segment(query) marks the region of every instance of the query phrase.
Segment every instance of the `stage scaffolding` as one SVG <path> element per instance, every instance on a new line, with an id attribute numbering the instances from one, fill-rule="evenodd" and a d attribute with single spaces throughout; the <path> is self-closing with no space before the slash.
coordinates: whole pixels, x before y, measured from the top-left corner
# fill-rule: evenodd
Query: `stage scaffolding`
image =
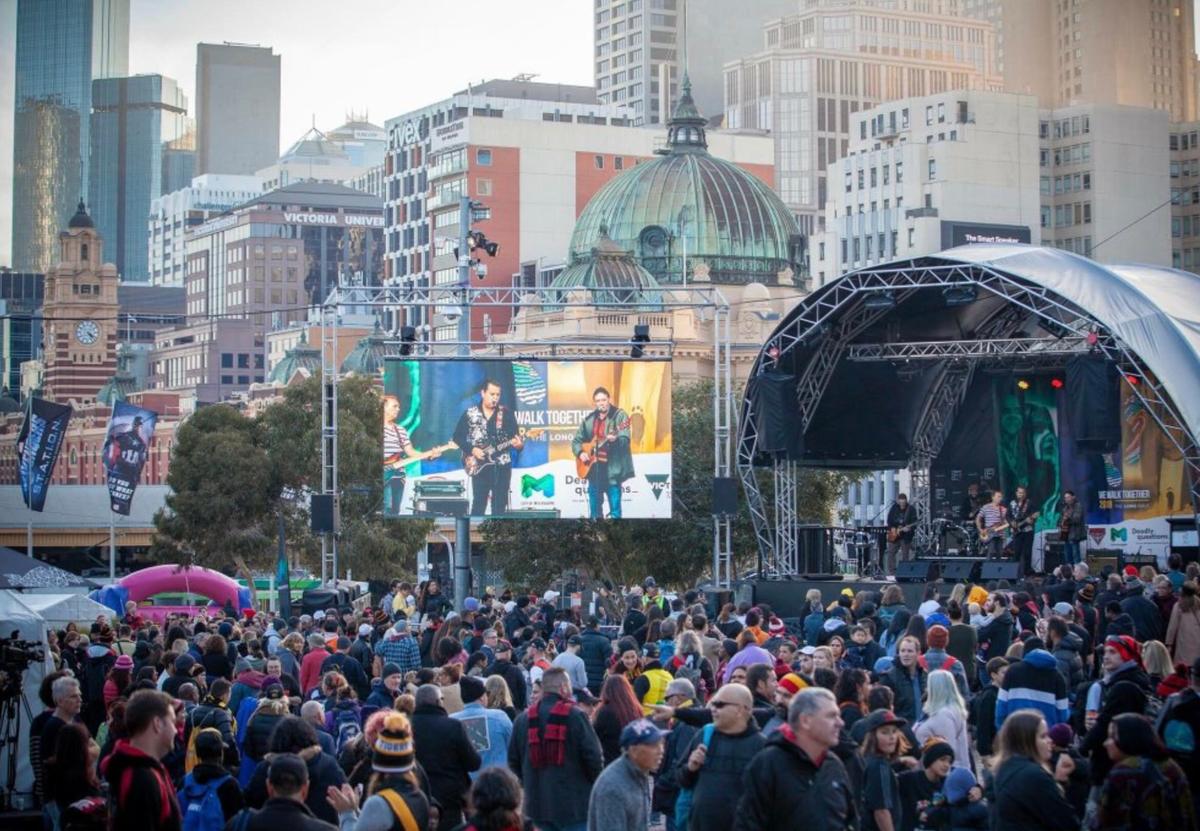
<path id="1" fill-rule="evenodd" d="M 321 339 L 321 435 L 322 495 L 332 496 L 336 506 L 339 492 L 337 454 L 338 336 L 344 313 L 368 313 L 381 320 L 385 313 L 406 307 L 428 309 L 427 319 L 455 307 L 460 314 L 470 314 L 470 310 L 502 308 L 508 311 L 534 314 L 565 309 L 588 309 L 599 315 L 619 315 L 628 318 L 630 341 L 591 338 L 532 341 L 495 340 L 403 341 L 398 330 L 387 334 L 382 344 L 386 355 L 422 359 L 462 357 L 466 352 L 477 359 L 593 359 L 630 360 L 634 325 L 651 323 L 665 312 L 690 310 L 711 323 L 713 339 L 714 478 L 734 478 L 733 445 L 736 411 L 733 404 L 730 317 L 730 305 L 715 285 L 662 288 L 636 304 L 605 300 L 601 292 L 494 287 L 449 287 L 375 287 L 341 286 L 334 288 L 320 309 Z M 732 516 L 713 515 L 713 583 L 719 588 L 728 588 L 732 578 Z M 338 532 L 322 534 L 322 582 L 338 574 Z M 672 340 L 653 340 L 641 343 L 644 359 L 671 359 L 675 345 Z"/>
<path id="2" fill-rule="evenodd" d="M 762 374 L 798 347 L 820 345 L 801 373 L 797 389 L 797 414 L 801 431 L 807 430 L 839 361 L 942 362 L 944 369 L 926 400 L 914 434 L 909 464 L 912 481 L 911 501 L 918 509 L 917 546 L 926 547 L 933 538 L 929 465 L 939 453 L 979 367 L 1035 368 L 1063 364 L 1070 356 L 1096 350 L 1116 365 L 1124 380 L 1185 461 L 1194 509 L 1200 524 L 1200 445 L 1159 383 L 1132 348 L 1089 313 L 1045 287 L 1006 273 L 993 265 L 916 260 L 870 267 L 849 273 L 801 305 L 764 346 L 752 374 Z M 800 464 L 778 456 L 770 459 L 774 496 L 766 500 L 759 483 L 758 421 L 749 396 L 742 405 L 736 464 L 748 501 L 760 553 L 761 577 L 780 577 L 800 574 L 795 493 Z M 967 289 L 1001 298 L 1006 303 L 967 339 L 864 344 L 851 342 L 881 318 L 901 308 L 917 291 Z M 1046 336 L 1032 337 L 1020 331 L 1021 323 L 1032 316 Z"/>

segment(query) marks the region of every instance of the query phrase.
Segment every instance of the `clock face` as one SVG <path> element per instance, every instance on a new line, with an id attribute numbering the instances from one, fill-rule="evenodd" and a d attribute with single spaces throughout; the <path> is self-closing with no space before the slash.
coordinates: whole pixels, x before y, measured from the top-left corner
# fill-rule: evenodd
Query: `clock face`
<path id="1" fill-rule="evenodd" d="M 91 345 L 95 343 L 99 337 L 100 331 L 97 323 L 91 320 L 86 320 L 79 323 L 75 330 L 76 339 L 83 345 Z"/>

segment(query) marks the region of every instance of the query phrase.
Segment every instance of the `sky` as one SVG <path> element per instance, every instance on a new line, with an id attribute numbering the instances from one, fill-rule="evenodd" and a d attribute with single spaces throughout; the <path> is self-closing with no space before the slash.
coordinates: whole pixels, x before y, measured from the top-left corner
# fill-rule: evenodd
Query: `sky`
<path id="1" fill-rule="evenodd" d="M 281 58 L 281 152 L 313 125 L 328 130 L 343 124 L 349 112 L 366 113 L 375 124 L 441 99 L 479 80 L 533 73 L 538 81 L 592 84 L 592 0 L 437 0 L 163 0 L 131 0 L 129 73 L 158 73 L 176 79 L 188 97 L 190 114 L 194 114 L 196 44 L 230 42 L 270 46 Z M 16 0 L 0 0 L 0 266 L 10 261 L 11 236 L 12 86 Z"/>

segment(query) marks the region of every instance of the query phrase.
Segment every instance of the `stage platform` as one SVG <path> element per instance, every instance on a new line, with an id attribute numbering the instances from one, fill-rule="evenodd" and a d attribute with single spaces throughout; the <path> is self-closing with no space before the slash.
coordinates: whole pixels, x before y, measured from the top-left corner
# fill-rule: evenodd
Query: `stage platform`
<path id="1" fill-rule="evenodd" d="M 909 609 L 916 609 L 923 600 L 926 583 L 920 582 L 896 582 L 889 580 L 847 578 L 835 580 L 814 580 L 799 577 L 783 579 L 751 581 L 754 603 L 767 603 L 781 617 L 799 617 L 805 613 L 804 597 L 811 588 L 819 590 L 826 605 L 834 601 L 845 588 L 849 588 L 856 593 L 863 590 L 881 592 L 889 585 L 899 585 Z"/>

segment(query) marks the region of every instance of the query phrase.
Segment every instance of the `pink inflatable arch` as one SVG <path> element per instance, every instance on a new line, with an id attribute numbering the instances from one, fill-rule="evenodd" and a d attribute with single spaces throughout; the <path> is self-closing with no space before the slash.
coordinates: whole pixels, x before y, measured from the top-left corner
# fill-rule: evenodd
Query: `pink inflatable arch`
<path id="1" fill-rule="evenodd" d="M 217 571 L 197 566 L 187 567 L 169 564 L 164 564 L 139 570 L 121 579 L 118 584 L 128 591 L 128 599 L 140 602 L 155 594 L 167 592 L 178 593 L 190 592 L 207 598 L 222 607 L 228 602 L 236 609 L 240 608 L 238 583 L 231 578 Z"/>

